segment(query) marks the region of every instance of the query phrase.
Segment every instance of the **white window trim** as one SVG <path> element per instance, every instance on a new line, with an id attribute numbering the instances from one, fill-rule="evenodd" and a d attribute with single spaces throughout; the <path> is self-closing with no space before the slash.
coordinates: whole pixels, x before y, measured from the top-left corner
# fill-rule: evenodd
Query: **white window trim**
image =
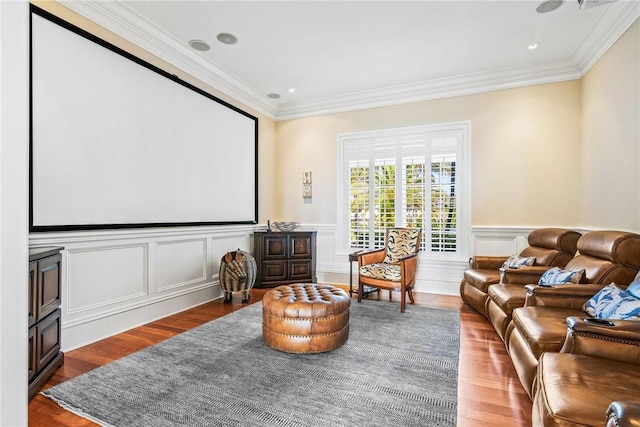
<path id="1" fill-rule="evenodd" d="M 471 234 L 471 217 L 470 213 L 471 207 L 471 120 L 445 123 L 347 133 L 337 135 L 337 202 L 336 254 L 352 252 L 356 249 L 348 247 L 348 220 L 349 216 L 348 189 L 349 184 L 347 177 L 345 158 L 345 145 L 350 141 L 371 138 L 398 137 L 420 133 L 426 133 L 456 131 L 461 133 L 461 142 L 456 161 L 458 166 L 456 172 L 459 185 L 457 193 L 457 214 L 459 236 L 458 249 L 455 253 L 443 253 L 421 252 L 421 258 L 444 260 L 467 260 L 469 255 Z"/>

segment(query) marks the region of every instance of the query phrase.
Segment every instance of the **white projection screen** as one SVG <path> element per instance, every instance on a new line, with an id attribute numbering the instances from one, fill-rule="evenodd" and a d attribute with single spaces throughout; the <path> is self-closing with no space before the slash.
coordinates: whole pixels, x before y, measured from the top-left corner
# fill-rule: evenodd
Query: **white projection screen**
<path id="1" fill-rule="evenodd" d="M 229 224 L 255 224 L 257 220 L 257 159 L 258 119 L 151 65 L 33 6 L 31 20 L 31 107 L 30 228 L 33 232 L 121 228 Z"/>

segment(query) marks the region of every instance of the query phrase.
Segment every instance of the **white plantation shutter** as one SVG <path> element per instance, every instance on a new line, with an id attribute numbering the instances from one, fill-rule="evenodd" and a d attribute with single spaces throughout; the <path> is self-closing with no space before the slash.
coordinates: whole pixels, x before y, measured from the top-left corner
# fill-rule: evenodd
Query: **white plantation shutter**
<path id="1" fill-rule="evenodd" d="M 349 227 L 352 241 L 351 243 L 354 247 L 363 248 L 369 247 L 370 230 L 369 229 L 369 198 L 370 190 L 369 186 L 370 178 L 369 160 L 363 161 L 354 160 L 349 162 L 350 202 L 350 222 Z"/>
<path id="2" fill-rule="evenodd" d="M 430 244 L 432 252 L 455 252 L 457 240 L 457 210 L 455 193 L 457 188 L 456 175 L 456 150 L 461 136 L 457 133 L 444 133 L 433 135 L 430 140 L 432 149 L 431 170 L 431 223 Z"/>
<path id="3" fill-rule="evenodd" d="M 460 155 L 466 132 L 459 130 L 460 124 L 453 124 L 449 127 L 429 126 L 380 131 L 378 136 L 375 132 L 347 135 L 339 139 L 342 156 L 342 180 L 345 184 L 347 206 L 342 207 L 348 211 L 348 221 L 345 232 L 349 247 L 363 249 L 384 247 L 385 230 L 391 226 L 423 228 L 422 250 L 432 253 L 455 253 L 459 248 L 458 200 L 461 183 L 457 178 L 461 164 Z"/>

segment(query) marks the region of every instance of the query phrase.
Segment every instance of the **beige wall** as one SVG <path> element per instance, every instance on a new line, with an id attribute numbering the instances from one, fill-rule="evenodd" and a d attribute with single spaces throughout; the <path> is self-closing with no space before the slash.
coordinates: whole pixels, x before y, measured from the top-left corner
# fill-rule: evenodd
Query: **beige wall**
<path id="1" fill-rule="evenodd" d="M 471 226 L 522 226 L 531 227 L 553 225 L 589 229 L 610 228 L 640 232 L 640 72 L 640 25 L 637 20 L 586 75 L 580 80 L 501 91 L 279 122 L 277 128 L 278 173 L 275 178 L 279 196 L 278 218 L 306 223 L 336 223 L 336 190 L 337 134 L 350 132 L 464 120 L 471 120 L 472 196 Z M 314 178 L 312 203 L 304 203 L 300 193 L 300 172 L 311 169 Z"/>
<path id="2" fill-rule="evenodd" d="M 552 225 L 588 228 L 613 228 L 640 231 L 640 176 L 637 166 L 640 155 L 640 110 L 638 25 L 637 21 L 582 80 L 543 85 L 278 122 L 257 112 L 98 26 L 55 2 L 37 0 L 33 3 L 168 71 L 179 75 L 186 81 L 259 117 L 259 221 L 293 220 L 309 224 L 335 224 L 337 215 L 336 197 L 337 135 L 341 133 L 465 120 L 471 120 L 472 198 L 471 226 L 523 226 L 530 227 Z M 302 197 L 301 173 L 307 170 L 313 171 L 313 199 L 305 201 Z M 609 186 L 616 183 L 615 192 Z"/>
<path id="3" fill-rule="evenodd" d="M 582 168 L 581 177 L 583 184 L 580 188 L 580 225 L 591 228 L 612 228 L 640 232 L 640 44 L 640 24 L 637 20 L 616 43 L 582 79 L 582 134 L 581 157 Z"/>
<path id="4" fill-rule="evenodd" d="M 101 38 L 172 74 L 176 74 L 183 80 L 259 118 L 258 164 L 259 200 L 258 208 L 259 212 L 259 222 L 265 222 L 269 216 L 273 216 L 277 200 L 275 192 L 274 180 L 276 167 L 276 128 L 275 121 L 230 97 L 211 86 L 204 83 L 172 65 L 160 59 L 128 41 L 101 27 L 58 3 L 51 0 L 32 0 L 31 3 Z"/>
<path id="5" fill-rule="evenodd" d="M 578 222 L 579 214 L 575 207 L 579 204 L 580 138 L 580 85 L 578 81 L 565 82 L 351 112 L 278 122 L 277 127 L 278 172 L 276 179 L 280 201 L 279 219 L 313 223 L 335 224 L 337 215 L 336 192 L 337 135 L 341 133 L 465 120 L 471 120 L 472 196 L 472 226 L 538 226 L 547 225 L 572 226 Z M 313 198 L 310 204 L 304 203 L 301 195 L 300 175 L 302 170 L 311 170 L 313 174 Z"/>

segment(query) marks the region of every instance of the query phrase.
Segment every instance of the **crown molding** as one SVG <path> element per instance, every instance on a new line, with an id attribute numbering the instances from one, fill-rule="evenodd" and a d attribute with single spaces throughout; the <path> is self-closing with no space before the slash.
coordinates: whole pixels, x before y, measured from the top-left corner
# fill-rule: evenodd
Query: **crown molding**
<path id="1" fill-rule="evenodd" d="M 609 8 L 598 22 L 594 30 L 585 39 L 574 55 L 574 60 L 581 72 L 581 77 L 589 71 L 592 67 L 640 16 L 640 2 L 636 1 L 621 1 L 617 4 L 623 5 L 617 10 Z"/>
<path id="2" fill-rule="evenodd" d="M 582 43 L 571 60 L 501 69 L 387 88 L 281 105 L 276 116 L 276 120 L 284 120 L 349 111 L 365 109 L 481 93 L 485 92 L 578 79 L 583 77 L 589 70 L 640 16 L 640 1 L 619 1 L 622 6 L 618 8 L 609 8 L 600 20 L 595 28 Z"/>
<path id="3" fill-rule="evenodd" d="M 59 3 L 110 31 L 147 51 L 234 99 L 273 119 L 277 112 L 277 106 L 251 87 L 224 70 L 209 62 L 178 40 L 138 14 L 120 1 L 58 0 Z"/>
<path id="4" fill-rule="evenodd" d="M 579 70 L 569 62 L 559 62 L 539 64 L 535 66 L 521 66 L 427 81 L 411 84 L 349 94 L 333 97 L 280 105 L 276 120 L 284 120 L 312 116 L 410 103 L 459 96 L 475 94 L 484 92 L 577 79 L 581 76 Z"/>
<path id="5" fill-rule="evenodd" d="M 262 94 L 224 70 L 209 62 L 176 39 L 135 12 L 120 1 L 58 0 L 63 5 L 140 47 L 236 100 L 275 120 L 284 120 L 417 102 L 570 80 L 580 79 L 640 16 L 640 3 L 636 1 L 619 1 L 623 6 L 616 8 L 610 7 L 570 60 L 512 67 L 415 83 L 312 100 L 281 104 L 279 107 L 265 98 Z"/>

